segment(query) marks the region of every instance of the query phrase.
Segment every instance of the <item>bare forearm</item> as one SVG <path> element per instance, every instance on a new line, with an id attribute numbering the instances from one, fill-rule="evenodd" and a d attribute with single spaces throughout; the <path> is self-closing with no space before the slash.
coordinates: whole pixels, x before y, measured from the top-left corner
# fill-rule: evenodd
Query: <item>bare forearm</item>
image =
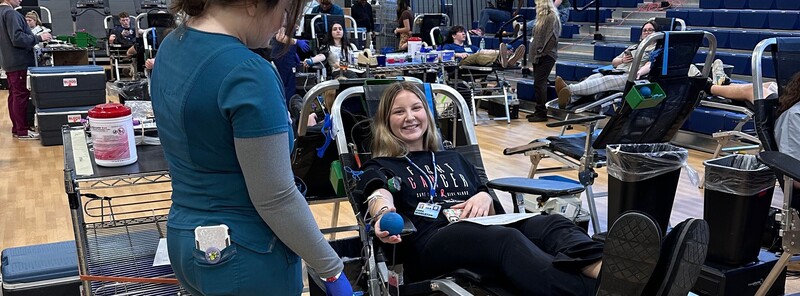
<path id="1" fill-rule="evenodd" d="M 380 188 L 376 190 L 369 196 L 367 200 L 368 204 L 368 211 L 370 216 L 374 217 L 380 213 L 382 208 L 393 209 L 394 207 L 393 196 L 388 190 Z"/>

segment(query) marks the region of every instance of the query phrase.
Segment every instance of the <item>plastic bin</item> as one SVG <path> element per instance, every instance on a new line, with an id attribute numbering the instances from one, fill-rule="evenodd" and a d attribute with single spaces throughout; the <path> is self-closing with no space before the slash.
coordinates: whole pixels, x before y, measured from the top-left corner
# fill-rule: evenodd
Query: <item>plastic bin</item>
<path id="1" fill-rule="evenodd" d="M 608 226 L 612 224 L 620 215 L 627 211 L 634 210 L 646 213 L 653 217 L 661 229 L 662 233 L 666 232 L 680 175 L 681 167 L 686 164 L 688 153 L 686 149 L 667 144 L 616 144 L 607 146 L 607 169 L 609 177 L 608 202 Z"/>
<path id="2" fill-rule="evenodd" d="M 775 185 L 775 176 L 771 169 L 758 161 L 754 155 L 731 155 L 704 162 L 705 168 L 704 219 L 708 222 L 710 230 L 710 237 L 708 255 L 707 259 L 712 262 L 737 266 L 756 261 L 758 256 L 763 229 L 767 219 Z"/>

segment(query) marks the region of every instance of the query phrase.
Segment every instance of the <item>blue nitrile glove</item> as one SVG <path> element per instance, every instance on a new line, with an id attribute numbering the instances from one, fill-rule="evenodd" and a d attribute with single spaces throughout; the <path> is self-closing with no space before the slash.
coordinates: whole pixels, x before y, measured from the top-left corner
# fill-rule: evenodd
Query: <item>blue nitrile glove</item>
<path id="1" fill-rule="evenodd" d="M 305 62 L 308 66 L 313 66 L 313 62 L 314 63 L 312 59 L 310 58 L 308 59 L 306 59 Z"/>
<path id="2" fill-rule="evenodd" d="M 296 41 L 296 46 L 302 50 L 302 51 L 307 52 L 311 49 L 309 44 L 308 41 L 299 39 L 297 40 Z"/>
<path id="3" fill-rule="evenodd" d="M 339 277 L 339 278 L 332 282 L 325 281 L 326 295 L 329 296 L 353 296 L 353 291 L 352 287 L 349 282 L 344 273 L 342 272 Z"/>

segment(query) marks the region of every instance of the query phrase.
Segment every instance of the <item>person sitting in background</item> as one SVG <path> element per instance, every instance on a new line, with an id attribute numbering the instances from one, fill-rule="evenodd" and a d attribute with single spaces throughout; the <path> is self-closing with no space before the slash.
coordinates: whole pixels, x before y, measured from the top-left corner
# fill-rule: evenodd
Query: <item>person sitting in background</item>
<path id="1" fill-rule="evenodd" d="M 328 67 L 328 73 L 335 76 L 339 73 L 348 78 L 356 78 L 365 71 L 345 66 L 353 62 L 357 48 L 348 41 L 347 34 L 344 34 L 344 27 L 338 22 L 332 25 L 330 29 L 330 33 L 325 36 L 318 54 L 304 61 L 304 66 L 309 67 L 316 63 L 327 61 Z M 342 69 L 347 71 L 341 72 Z"/>
<path id="2" fill-rule="evenodd" d="M 321 0 L 319 5 L 313 8 L 311 12 L 314 14 L 320 13 L 324 14 L 339 15 L 344 15 L 344 11 L 341 7 L 337 5 L 332 3 L 332 0 Z"/>
<path id="3" fill-rule="evenodd" d="M 37 36 L 41 35 L 43 33 L 47 33 L 51 32 L 51 30 L 43 26 L 38 14 L 34 11 L 29 11 L 25 16 L 26 21 L 33 34 Z"/>
<path id="4" fill-rule="evenodd" d="M 129 14 L 125 12 L 121 12 L 118 16 L 120 24 L 113 27 L 110 32 L 108 39 L 109 44 L 119 44 L 123 48 L 127 48 L 126 54 L 128 58 L 136 54 L 137 33 L 131 26 L 131 20 Z"/>
<path id="5" fill-rule="evenodd" d="M 615 69 L 613 73 L 604 74 L 602 73 L 595 73 L 578 83 L 569 85 L 559 76 L 556 77 L 556 92 L 558 96 L 558 100 L 559 108 L 564 109 L 571 103 L 575 101 L 582 96 L 592 95 L 609 91 L 623 91 L 627 80 L 627 73 L 633 70 L 637 70 L 637 78 L 649 73 L 650 65 L 650 54 L 655 48 L 655 44 L 643 49 L 638 48 L 639 43 L 627 47 L 624 52 L 619 55 L 612 60 L 612 64 Z M 639 41 L 643 40 L 652 33 L 660 31 L 658 25 L 655 21 L 651 20 L 642 25 L 642 31 Z M 634 57 L 639 50 L 645 51 L 639 64 L 640 69 L 631 69 Z"/>
<path id="6" fill-rule="evenodd" d="M 507 21 L 518 14 L 519 14 L 520 9 L 523 5 L 523 0 L 517 0 L 517 9 L 512 14 L 514 2 L 513 0 L 496 0 L 494 7 L 488 7 L 483 9 L 480 15 L 478 28 L 470 30 L 470 34 L 481 36 L 485 35 L 486 26 L 490 20 L 498 25 Z"/>
<path id="7" fill-rule="evenodd" d="M 473 45 L 469 45 L 465 43 L 467 37 L 464 27 L 460 26 L 454 26 L 449 31 L 442 49 L 445 50 L 453 50 L 457 59 L 459 59 L 461 65 L 471 65 L 488 66 L 495 63 L 504 68 L 516 66 L 517 62 L 524 56 L 526 49 L 524 45 L 520 45 L 513 53 L 508 53 L 508 46 L 504 43 L 500 45 L 500 50 L 481 50 L 477 47 Z"/>

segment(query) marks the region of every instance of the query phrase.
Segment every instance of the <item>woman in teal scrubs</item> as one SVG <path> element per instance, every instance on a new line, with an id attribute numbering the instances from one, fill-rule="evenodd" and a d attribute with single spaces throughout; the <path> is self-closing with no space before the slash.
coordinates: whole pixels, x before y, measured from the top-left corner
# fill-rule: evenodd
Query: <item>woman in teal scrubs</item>
<path id="1" fill-rule="evenodd" d="M 281 84 L 275 68 L 247 48 L 263 48 L 283 24 L 292 28 L 305 0 L 172 0 L 173 13 L 183 12 L 187 17 L 162 43 L 152 77 L 152 99 L 160 137 L 170 169 L 173 191 L 167 232 L 169 256 L 178 281 L 193 295 L 300 295 L 302 288 L 300 257 L 325 280 L 330 295 L 352 295 L 352 289 L 342 273 L 343 263 L 321 234 L 304 199 L 295 186 L 290 161 L 292 135 Z M 195 237 L 195 229 L 200 226 L 224 229 L 215 237 Z"/>

